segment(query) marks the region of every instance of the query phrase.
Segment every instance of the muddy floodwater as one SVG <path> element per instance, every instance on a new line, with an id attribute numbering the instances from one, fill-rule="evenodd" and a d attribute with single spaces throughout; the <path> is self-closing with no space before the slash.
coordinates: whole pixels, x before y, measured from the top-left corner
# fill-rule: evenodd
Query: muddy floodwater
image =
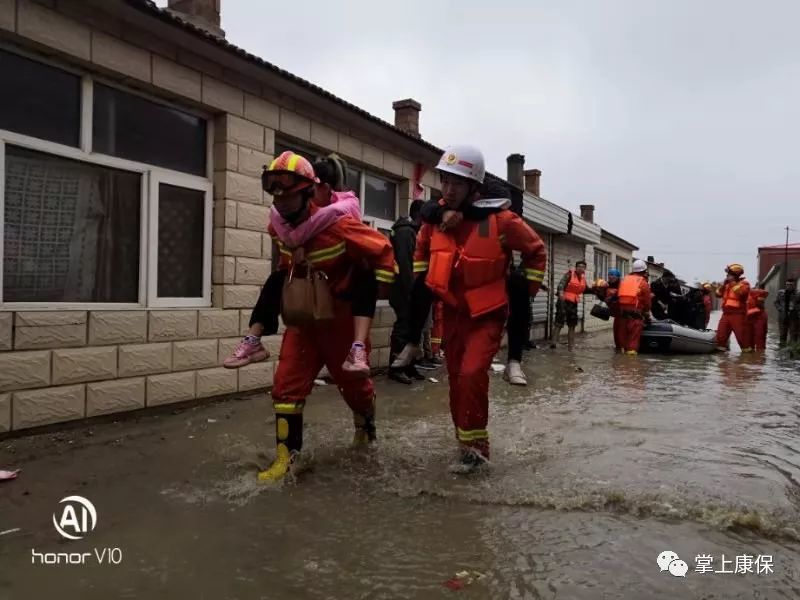
<path id="1" fill-rule="evenodd" d="M 307 406 L 306 449 L 311 470 L 281 489 L 255 485 L 256 465 L 265 465 L 274 448 L 272 413 L 265 395 L 0 442 L 0 468 L 22 467 L 18 480 L 0 483 L 0 533 L 0 569 L 0 599 L 371 599 L 725 599 L 800 598 L 800 371 L 797 363 L 779 357 L 772 338 L 766 356 L 719 355 L 684 357 L 614 356 L 606 334 L 581 339 L 575 351 L 540 349 L 528 353 L 525 368 L 531 383 L 528 388 L 509 388 L 498 373 L 492 376 L 491 403 L 492 468 L 488 474 L 465 479 L 446 473 L 454 452 L 445 373 L 431 373 L 440 380 L 406 387 L 379 378 L 379 446 L 367 454 L 349 449 L 351 418 L 333 386 L 317 386 Z M 60 499 L 73 493 L 89 498 L 99 513 L 95 530 L 79 541 L 63 540 L 52 523 Z M 91 553 L 118 547 L 120 564 L 99 564 L 94 555 L 84 564 L 32 565 L 32 550 L 43 553 Z M 663 551 L 672 551 L 689 566 L 685 578 L 660 570 L 656 559 Z M 443 585 L 462 570 L 477 573 L 457 591 Z M 738 556 L 745 566 L 752 556 L 752 572 L 734 573 Z M 699 572 L 701 555 L 712 557 L 711 572 Z"/>

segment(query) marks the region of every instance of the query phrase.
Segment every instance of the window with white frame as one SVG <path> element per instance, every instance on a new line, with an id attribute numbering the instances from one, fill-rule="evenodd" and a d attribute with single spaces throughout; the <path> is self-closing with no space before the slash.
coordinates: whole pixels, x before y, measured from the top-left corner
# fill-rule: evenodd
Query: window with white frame
<path id="1" fill-rule="evenodd" d="M 595 278 L 606 278 L 609 270 L 610 254 L 601 250 L 595 249 L 594 254 L 594 270 Z"/>
<path id="2" fill-rule="evenodd" d="M 209 127 L 204 117 L 36 60 L 0 49 L 0 86 L 14 93 L 0 94 L 0 250 L 2 270 L 0 300 L 5 305 L 78 304 L 130 306 L 210 306 L 212 187 L 208 177 Z"/>
<path id="3" fill-rule="evenodd" d="M 348 165 L 347 169 L 346 184 L 359 197 L 364 222 L 376 228 L 383 233 L 388 236 L 394 223 L 398 217 L 398 186 L 396 182 L 373 173 L 362 167 L 346 161 Z M 318 156 L 325 156 L 327 152 L 316 150 L 293 142 L 279 141 L 276 145 L 276 155 L 288 150 L 301 154 L 313 162 Z"/>
<path id="4" fill-rule="evenodd" d="M 616 267 L 620 272 L 622 276 L 629 274 L 630 265 L 628 259 L 617 257 L 616 262 Z"/>

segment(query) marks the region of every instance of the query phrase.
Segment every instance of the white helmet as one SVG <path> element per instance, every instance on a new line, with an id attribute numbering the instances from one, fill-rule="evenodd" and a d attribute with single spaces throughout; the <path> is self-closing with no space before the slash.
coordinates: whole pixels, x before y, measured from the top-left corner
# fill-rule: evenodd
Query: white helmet
<path id="1" fill-rule="evenodd" d="M 636 259 L 633 263 L 631 270 L 632 273 L 639 273 L 647 271 L 647 264 L 642 259 Z"/>
<path id="2" fill-rule="evenodd" d="M 451 173 L 465 178 L 470 179 L 482 184 L 485 176 L 485 163 L 483 155 L 480 150 L 472 146 L 462 145 L 457 145 L 446 148 L 436 168 L 438 171 Z"/>

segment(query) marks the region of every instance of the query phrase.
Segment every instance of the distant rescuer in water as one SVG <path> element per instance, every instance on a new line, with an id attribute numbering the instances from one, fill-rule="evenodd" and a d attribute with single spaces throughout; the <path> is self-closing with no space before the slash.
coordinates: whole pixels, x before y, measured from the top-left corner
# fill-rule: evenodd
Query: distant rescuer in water
<path id="1" fill-rule="evenodd" d="M 551 348 L 555 349 L 564 325 L 566 324 L 568 329 L 568 351 L 574 350 L 575 330 L 579 320 L 578 311 L 578 304 L 582 295 L 587 292 L 587 284 L 585 276 L 586 266 L 586 261 L 582 259 L 576 261 L 574 269 L 569 269 L 562 278 L 557 288 L 558 296 L 554 330 L 551 342 Z"/>
<path id="2" fill-rule="evenodd" d="M 716 343 L 719 350 L 728 351 L 728 344 L 731 333 L 733 333 L 743 352 L 752 352 L 746 320 L 747 304 L 750 291 L 750 283 L 743 277 L 744 270 L 741 264 L 733 263 L 726 267 L 726 282 L 715 292 L 722 300 L 722 316 L 718 325 Z"/>
<path id="3" fill-rule="evenodd" d="M 624 353 L 633 356 L 638 354 L 641 336 L 645 322 L 650 321 L 650 315 L 652 296 L 648 280 L 647 266 L 645 262 L 637 259 L 632 266 L 631 273 L 622 280 L 618 292 L 621 326 L 620 324 Z"/>
<path id="4" fill-rule="evenodd" d="M 546 252 L 542 240 L 522 219 L 507 207 L 478 221 L 464 219 L 447 230 L 425 222 L 418 235 L 414 259 L 415 270 L 420 276 L 424 272 L 426 286 L 445 302 L 443 342 L 450 385 L 450 407 L 460 451 L 459 461 L 450 469 L 456 473 L 469 473 L 486 464 L 489 458 L 488 415 L 489 369 L 493 358 L 499 350 L 509 302 L 506 282 L 513 251 L 520 252 L 530 296 L 535 296 L 542 282 L 546 261 Z M 451 210 L 463 211 L 478 200 L 485 175 L 484 158 L 480 151 L 470 146 L 454 146 L 445 151 L 436 168 L 440 176 L 443 199 Z"/>

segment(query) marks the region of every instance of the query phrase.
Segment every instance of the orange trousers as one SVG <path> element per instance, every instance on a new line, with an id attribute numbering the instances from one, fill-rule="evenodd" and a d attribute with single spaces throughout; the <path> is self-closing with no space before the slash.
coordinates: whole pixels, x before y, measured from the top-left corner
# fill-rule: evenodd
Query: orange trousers
<path id="1" fill-rule="evenodd" d="M 756 350 L 765 350 L 768 330 L 768 316 L 766 312 L 762 310 L 759 314 L 752 317 L 747 318 L 748 337 L 750 345 Z"/>
<path id="2" fill-rule="evenodd" d="M 643 318 L 637 318 L 622 316 L 617 319 L 620 323 L 621 348 L 625 351 L 634 351 L 638 352 L 640 345 L 640 339 L 644 325 Z"/>
<path id="3" fill-rule="evenodd" d="M 336 319 L 327 323 L 301 327 L 287 327 L 282 340 L 278 367 L 274 377 L 272 396 L 276 412 L 291 412 L 291 404 L 298 410 L 302 410 L 306 399 L 313 389 L 314 381 L 323 365 L 327 368 L 344 399 L 354 413 L 372 416 L 374 409 L 374 388 L 371 378 L 357 378 L 343 371 L 342 366 L 349 352 L 354 334 L 353 318 L 348 305 L 336 304 Z M 369 340 L 365 340 L 368 355 L 370 350 Z"/>
<path id="4" fill-rule="evenodd" d="M 433 314 L 432 318 L 431 337 L 431 350 L 434 356 L 439 356 L 442 346 L 443 332 L 444 327 L 443 322 L 443 316 L 444 310 L 442 301 L 434 301 L 432 308 Z"/>
<path id="5" fill-rule="evenodd" d="M 723 347 L 727 347 L 731 333 L 733 333 L 738 343 L 743 350 L 751 347 L 748 328 L 746 325 L 746 317 L 744 313 L 727 313 L 723 312 L 723 314 L 718 325 L 716 342 L 717 346 Z"/>
<path id="6" fill-rule="evenodd" d="M 487 458 L 489 457 L 489 442 L 487 429 L 489 400 L 489 371 L 493 358 L 500 348 L 506 317 L 505 310 L 474 319 L 467 313 L 448 307 L 444 312 L 444 343 L 446 347 L 445 355 L 450 385 L 450 409 L 458 440 L 462 445 L 471 447 Z"/>

